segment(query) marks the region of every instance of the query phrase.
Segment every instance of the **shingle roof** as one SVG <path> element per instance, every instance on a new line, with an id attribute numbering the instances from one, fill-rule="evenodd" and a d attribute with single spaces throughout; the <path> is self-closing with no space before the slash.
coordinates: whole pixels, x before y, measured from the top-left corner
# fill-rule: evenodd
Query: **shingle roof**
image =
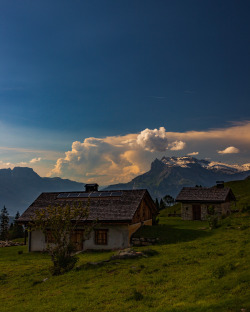
<path id="1" fill-rule="evenodd" d="M 180 192 L 176 198 L 176 201 L 182 201 L 203 202 L 224 202 L 227 200 L 236 200 L 234 195 L 231 189 L 229 188 L 223 188 L 213 187 L 209 188 L 201 187 L 184 187 Z"/>
<path id="2" fill-rule="evenodd" d="M 67 204 L 71 205 L 77 201 L 81 201 L 87 204 L 89 199 L 89 215 L 88 220 L 94 220 L 98 219 L 99 221 L 108 222 L 108 221 L 115 222 L 122 222 L 131 221 L 144 196 L 146 195 L 151 199 L 149 200 L 153 202 L 147 190 L 126 190 L 122 191 L 117 191 L 112 192 L 113 196 L 93 198 L 83 198 L 79 197 L 75 198 L 60 198 L 65 192 L 43 193 L 35 200 L 21 216 L 19 219 L 19 222 L 29 222 L 35 214 L 35 210 L 40 209 L 45 209 L 50 205 L 54 205 L 59 204 L 63 205 Z M 74 196 L 74 193 L 79 196 L 79 192 L 70 192 L 71 196 Z M 114 196 L 116 192 L 118 196 Z M 100 192 L 94 192 L 97 193 L 102 193 Z"/>

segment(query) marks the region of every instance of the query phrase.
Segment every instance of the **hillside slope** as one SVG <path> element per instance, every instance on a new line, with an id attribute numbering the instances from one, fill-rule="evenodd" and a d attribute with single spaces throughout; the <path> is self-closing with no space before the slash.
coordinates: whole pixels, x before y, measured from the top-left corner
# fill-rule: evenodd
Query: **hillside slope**
<path id="1" fill-rule="evenodd" d="M 250 207 L 250 176 L 246 178 L 247 179 L 236 181 L 232 181 L 225 183 L 225 186 L 230 187 L 234 193 L 236 197 L 237 200 L 236 205 L 236 209 L 240 209 L 241 210 L 245 208 Z"/>

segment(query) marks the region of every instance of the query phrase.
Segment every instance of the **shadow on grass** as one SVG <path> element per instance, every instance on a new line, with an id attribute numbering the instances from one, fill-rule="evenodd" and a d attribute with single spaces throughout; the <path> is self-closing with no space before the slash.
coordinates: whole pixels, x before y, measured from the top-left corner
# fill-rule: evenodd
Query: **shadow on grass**
<path id="1" fill-rule="evenodd" d="M 139 229 L 133 236 L 134 237 L 155 238 L 159 238 L 159 243 L 157 244 L 172 244 L 180 242 L 186 242 L 195 240 L 199 238 L 203 238 L 208 237 L 212 235 L 212 232 L 208 231 L 209 230 L 195 229 L 182 229 L 178 228 L 173 225 L 159 224 L 161 225 L 151 226 L 144 226 Z"/>

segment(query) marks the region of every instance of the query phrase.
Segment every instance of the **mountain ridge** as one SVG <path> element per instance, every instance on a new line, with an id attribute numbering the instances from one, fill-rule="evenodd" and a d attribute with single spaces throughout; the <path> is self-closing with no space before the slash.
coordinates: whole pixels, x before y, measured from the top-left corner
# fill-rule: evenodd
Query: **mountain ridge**
<path id="1" fill-rule="evenodd" d="M 117 189 L 140 188 L 147 188 L 153 198 L 159 198 L 163 197 L 167 194 L 175 197 L 181 189 L 182 187 L 200 185 L 209 187 L 215 184 L 217 180 L 230 181 L 243 179 L 250 175 L 250 170 L 247 169 L 250 168 L 250 164 L 246 164 L 241 166 L 237 165 L 228 165 L 223 163 L 208 161 L 210 160 L 200 160 L 190 156 L 176 157 L 164 157 L 160 160 L 156 158 L 151 164 L 151 168 L 148 172 L 136 177 L 127 183 L 117 184 L 108 186 L 105 190 Z"/>
<path id="2" fill-rule="evenodd" d="M 21 214 L 42 192 L 59 191 L 73 191 L 84 190 L 84 184 L 66 179 L 56 178 L 40 177 L 32 168 L 26 167 L 16 167 L 12 169 L 0 169 L 0 210 L 5 205 L 10 215 L 14 216 L 18 210 Z"/>

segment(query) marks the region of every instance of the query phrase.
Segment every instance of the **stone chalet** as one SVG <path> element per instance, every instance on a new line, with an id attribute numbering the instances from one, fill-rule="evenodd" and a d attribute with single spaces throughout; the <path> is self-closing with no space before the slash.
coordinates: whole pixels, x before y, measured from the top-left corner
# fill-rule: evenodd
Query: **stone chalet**
<path id="1" fill-rule="evenodd" d="M 59 205 L 72 204 L 80 201 L 87 204 L 89 201 L 89 216 L 87 222 L 98 220 L 94 229 L 88 238 L 84 240 L 83 231 L 85 219 L 79 225 L 72 237 L 72 241 L 75 245 L 77 250 L 98 249 L 111 249 L 126 248 L 130 246 L 130 240 L 133 233 L 142 225 L 152 225 L 152 218 L 157 212 L 154 202 L 146 189 L 138 190 L 106 191 L 98 191 L 98 184 L 87 185 L 85 192 L 64 192 L 42 193 L 28 208 L 19 218 L 19 222 L 27 226 L 31 222 L 36 210 L 45 209 L 50 205 Z M 29 251 L 44 251 L 46 247 L 49 235 L 44 235 L 41 230 L 36 230 L 29 233 Z"/>
<path id="2" fill-rule="evenodd" d="M 183 220 L 206 220 L 208 213 L 208 208 L 212 205 L 217 215 L 227 215 L 231 213 L 230 207 L 232 201 L 237 201 L 231 189 L 229 188 L 225 188 L 223 182 L 217 182 L 217 186 L 208 188 L 206 187 L 184 187 L 180 192 L 176 198 L 176 202 L 181 202 L 181 215 Z"/>

